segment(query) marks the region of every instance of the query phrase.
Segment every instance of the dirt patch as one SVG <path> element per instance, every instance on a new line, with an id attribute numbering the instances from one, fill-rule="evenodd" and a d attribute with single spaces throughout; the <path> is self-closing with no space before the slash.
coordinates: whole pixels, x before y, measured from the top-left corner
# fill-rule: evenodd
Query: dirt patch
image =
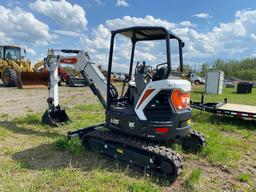
<path id="1" fill-rule="evenodd" d="M 1 80 L 0 82 L 0 117 L 7 116 L 11 118 L 26 114 L 43 113 L 46 108 L 47 110 L 47 104 L 46 100 L 48 97 L 48 89 L 27 89 L 7 88 L 3 87 Z M 97 98 L 92 94 L 88 87 L 76 87 L 76 88 L 61 86 L 59 89 L 60 105 L 64 107 L 69 108 L 73 107 L 78 104 L 87 103 L 93 103 L 97 102 Z"/>

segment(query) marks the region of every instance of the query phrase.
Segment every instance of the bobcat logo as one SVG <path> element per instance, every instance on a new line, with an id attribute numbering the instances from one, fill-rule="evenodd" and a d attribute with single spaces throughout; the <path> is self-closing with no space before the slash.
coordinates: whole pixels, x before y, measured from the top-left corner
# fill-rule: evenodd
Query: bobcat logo
<path id="1" fill-rule="evenodd" d="M 129 126 L 132 130 L 135 126 L 135 122 L 129 122 Z"/>
<path id="2" fill-rule="evenodd" d="M 120 120 L 118 119 L 113 119 L 111 118 L 110 122 L 113 124 L 118 125 Z"/>

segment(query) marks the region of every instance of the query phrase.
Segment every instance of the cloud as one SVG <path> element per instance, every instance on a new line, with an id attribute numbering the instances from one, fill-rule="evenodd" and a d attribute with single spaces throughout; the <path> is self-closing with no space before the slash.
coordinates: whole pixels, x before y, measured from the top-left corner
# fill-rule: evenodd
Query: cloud
<path id="1" fill-rule="evenodd" d="M 152 26 L 163 26 L 169 29 L 175 28 L 175 24 L 171 23 L 166 20 L 157 19 L 152 16 L 147 15 L 143 18 L 132 17 L 128 16 L 124 16 L 123 18 L 119 18 L 105 21 L 105 23 L 103 24 L 98 25 L 97 27 L 92 30 L 92 35 L 89 37 L 85 36 L 81 38 L 82 43 L 84 47 L 88 50 L 93 50 L 92 54 L 99 54 L 99 52 L 105 51 L 107 55 L 107 53 L 109 48 L 109 44 L 111 35 L 111 30 L 113 30 L 127 27 L 143 25 Z M 122 45 L 127 45 L 127 42 L 122 42 Z M 123 50 L 128 46 L 123 46 L 122 49 Z M 125 56 L 124 50 L 123 52 L 123 56 Z M 126 50 L 129 51 L 129 49 Z M 95 52 L 96 49 L 96 53 Z"/>
<path id="2" fill-rule="evenodd" d="M 243 10 L 235 12 L 235 18 L 232 22 L 221 23 L 208 32 L 199 32 L 190 21 L 183 21 L 179 23 L 173 23 L 167 20 L 160 19 L 149 15 L 144 17 L 135 17 L 127 16 L 120 18 L 112 19 L 105 21 L 105 23 L 99 25 L 92 30 L 92 35 L 83 39 L 84 44 L 91 54 L 96 63 L 106 65 L 108 56 L 110 38 L 111 34 L 111 30 L 140 25 L 159 26 L 163 26 L 175 33 L 185 42 L 184 55 L 184 62 L 194 67 L 199 67 L 202 62 L 211 62 L 217 58 L 228 59 L 239 59 L 248 56 L 255 55 L 256 34 L 255 30 L 256 26 L 256 10 Z M 137 48 L 140 56 L 140 60 L 155 64 L 159 61 L 164 58 L 165 53 L 161 46 L 150 42 Z M 116 56 L 115 60 L 120 64 L 124 65 L 124 61 L 130 57 L 130 52 L 129 41 L 118 41 L 119 45 L 116 44 L 115 50 L 120 50 L 115 52 Z M 177 51 L 172 48 L 174 54 L 173 58 L 177 58 Z"/>
<path id="3" fill-rule="evenodd" d="M 251 33 L 250 35 L 252 39 L 256 40 L 256 34 L 255 33 Z"/>
<path id="4" fill-rule="evenodd" d="M 28 54 L 33 55 L 31 56 L 36 56 L 37 54 L 35 50 L 31 48 L 27 48 L 26 50 Z"/>
<path id="5" fill-rule="evenodd" d="M 11 43 L 11 39 L 6 36 L 6 34 L 0 31 L 0 44 L 10 44 Z"/>
<path id="6" fill-rule="evenodd" d="M 192 16 L 195 17 L 203 19 L 209 19 L 213 17 L 207 13 L 199 13 Z"/>
<path id="7" fill-rule="evenodd" d="M 191 23 L 190 21 L 183 21 L 179 23 L 180 26 L 185 27 L 196 27 L 196 25 Z"/>
<path id="8" fill-rule="evenodd" d="M 26 53 L 32 56 L 36 56 L 37 54 L 35 50 L 31 48 L 30 48 L 26 45 L 21 45 L 20 47 L 26 50 Z"/>
<path id="9" fill-rule="evenodd" d="M 106 67 L 108 60 L 108 53 L 110 44 L 111 30 L 129 27 L 134 26 L 139 26 L 143 25 L 150 26 L 163 26 L 170 30 L 171 29 L 175 28 L 176 24 L 161 19 L 155 18 L 152 16 L 148 15 L 142 18 L 137 17 L 125 16 L 121 18 L 106 20 L 104 24 L 101 24 L 92 30 L 92 35 L 81 38 L 81 41 L 84 47 L 90 54 L 93 60 L 98 64 L 100 64 Z M 126 39 L 117 38 L 116 48 L 115 49 L 120 51 L 116 51 L 114 57 L 114 62 L 118 62 L 121 65 L 128 67 L 127 62 L 125 65 L 123 60 L 128 61 L 130 57 L 131 47 L 130 40 Z M 149 63 L 154 63 L 158 62 L 156 56 L 152 53 L 152 49 L 155 48 L 155 44 L 152 42 L 140 42 L 138 48 L 136 52 L 137 58 L 136 56 L 137 61 L 141 61 L 145 60 Z"/>
<path id="10" fill-rule="evenodd" d="M 61 35 L 73 37 L 77 37 L 81 36 L 81 33 L 71 31 L 63 30 L 51 30 L 55 33 Z"/>
<path id="11" fill-rule="evenodd" d="M 235 20 L 225 23 L 221 23 L 210 31 L 205 33 L 199 33 L 198 31 L 191 29 L 185 30 L 183 29 L 180 31 L 183 39 L 189 43 L 186 43 L 188 50 L 185 54 L 190 61 L 194 61 L 195 65 L 196 65 L 195 61 L 198 61 L 200 64 L 203 60 L 208 61 L 215 60 L 216 58 L 229 59 L 239 59 L 251 56 L 255 46 L 256 40 L 254 37 L 256 25 L 256 10 L 245 10 L 241 11 L 237 11 L 235 14 Z"/>
<path id="12" fill-rule="evenodd" d="M 60 25 L 60 27 L 74 31 L 79 31 L 84 30 L 87 28 L 87 24 L 88 22 L 86 18 L 86 14 L 84 9 L 80 6 L 76 4 L 73 5 L 65 0 L 37 0 L 34 2 L 29 4 L 30 8 L 46 16 L 51 18 L 54 21 Z"/>
<path id="13" fill-rule="evenodd" d="M 176 25 L 173 23 L 169 22 L 169 21 L 156 18 L 155 18 L 152 16 L 148 15 L 143 18 L 138 17 L 124 16 L 123 18 L 119 18 L 110 20 L 107 20 L 104 25 L 108 28 L 113 30 L 114 29 L 122 28 L 127 27 L 143 25 L 144 26 L 163 26 L 169 29 L 175 28 Z"/>
<path id="14" fill-rule="evenodd" d="M 101 5 L 105 5 L 105 3 L 100 0 L 94 0 L 97 4 L 101 6 Z"/>
<path id="15" fill-rule="evenodd" d="M 116 5 L 118 7 L 128 7 L 129 5 L 127 1 L 125 0 L 117 0 Z"/>
<path id="16" fill-rule="evenodd" d="M 49 33 L 49 26 L 44 23 L 36 19 L 32 13 L 28 12 L 25 11 L 17 7 L 13 9 L 9 9 L 3 6 L 0 6 L 0 26 L 2 26 L 0 29 L 0 36 L 4 38 L 6 42 L 10 42 L 23 41 L 29 43 L 33 43 L 41 45 L 47 45 L 50 41 L 54 39 L 55 37 Z"/>
<path id="17" fill-rule="evenodd" d="M 33 14 L 18 7 L 12 9 L 7 7 L 0 6 L 0 44 L 22 44 L 31 45 L 26 48 L 31 56 L 41 55 L 34 52 L 40 50 L 36 46 L 41 45 L 45 46 L 50 44 L 57 47 L 66 46 L 63 42 L 68 42 L 75 38 L 80 39 L 83 47 L 90 53 L 92 58 L 95 62 L 106 66 L 108 62 L 108 54 L 111 34 L 111 30 L 134 26 L 146 25 L 147 26 L 163 26 L 178 35 L 184 41 L 186 45 L 184 49 L 184 63 L 199 67 L 202 62 L 212 61 L 217 58 L 228 59 L 237 59 L 254 56 L 256 55 L 256 50 L 255 46 L 256 42 L 256 10 L 239 10 L 234 15 L 234 20 L 220 23 L 207 32 L 200 32 L 195 24 L 188 20 L 176 23 L 149 15 L 142 17 L 125 16 L 120 18 L 110 19 L 92 29 L 85 35 L 83 33 L 87 26 L 86 11 L 78 5 L 69 3 L 67 0 L 37 0 L 29 5 L 32 9 L 50 18 L 60 25 L 51 30 L 48 25 L 37 19 Z M 136 59 L 154 64 L 159 63 L 161 58 L 165 59 L 164 55 L 165 53 L 160 44 L 149 42 L 143 42 L 138 47 Z M 117 39 L 116 50 L 114 60 L 124 67 L 127 66 L 130 55 L 131 48 L 128 40 Z M 199 13 L 192 16 L 209 20 L 212 16 L 207 13 Z M 58 36 L 65 36 L 65 40 L 55 41 Z M 174 54 L 174 60 L 177 56 L 176 49 L 171 48 Z M 80 46 L 72 42 L 69 46 Z"/>

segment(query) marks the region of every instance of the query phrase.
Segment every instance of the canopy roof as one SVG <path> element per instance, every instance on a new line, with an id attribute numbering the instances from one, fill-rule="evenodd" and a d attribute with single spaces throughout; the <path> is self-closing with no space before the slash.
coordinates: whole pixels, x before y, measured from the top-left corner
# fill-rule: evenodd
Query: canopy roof
<path id="1" fill-rule="evenodd" d="M 182 40 L 174 34 L 167 30 L 166 28 L 162 27 L 143 26 L 137 26 L 135 27 L 125 28 L 123 29 L 112 31 L 112 34 L 120 34 L 134 40 L 135 41 L 140 41 L 155 40 L 159 40 L 166 39 L 166 34 L 169 34 L 169 38 L 172 39 L 176 39 L 180 41 Z"/>

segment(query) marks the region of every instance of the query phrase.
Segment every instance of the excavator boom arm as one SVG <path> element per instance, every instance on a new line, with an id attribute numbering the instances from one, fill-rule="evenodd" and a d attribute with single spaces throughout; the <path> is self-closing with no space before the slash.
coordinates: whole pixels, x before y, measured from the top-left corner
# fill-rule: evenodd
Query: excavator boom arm
<path id="1" fill-rule="evenodd" d="M 75 69 L 75 70 L 80 72 L 82 76 L 87 82 L 92 91 L 98 98 L 102 104 L 105 109 L 106 107 L 107 84 L 106 78 L 104 76 L 95 64 L 95 63 L 91 62 L 88 53 L 84 51 L 80 50 L 70 50 L 64 49 L 66 50 L 50 50 L 49 49 L 47 58 L 45 60 L 47 69 L 48 69 L 50 76 L 50 98 L 53 98 L 54 102 L 54 106 L 56 107 L 59 105 L 58 98 L 58 71 L 57 73 L 58 67 L 62 64 L 72 64 Z M 54 53 L 58 51 L 67 54 L 72 54 L 74 55 L 70 56 L 57 55 Z"/>

